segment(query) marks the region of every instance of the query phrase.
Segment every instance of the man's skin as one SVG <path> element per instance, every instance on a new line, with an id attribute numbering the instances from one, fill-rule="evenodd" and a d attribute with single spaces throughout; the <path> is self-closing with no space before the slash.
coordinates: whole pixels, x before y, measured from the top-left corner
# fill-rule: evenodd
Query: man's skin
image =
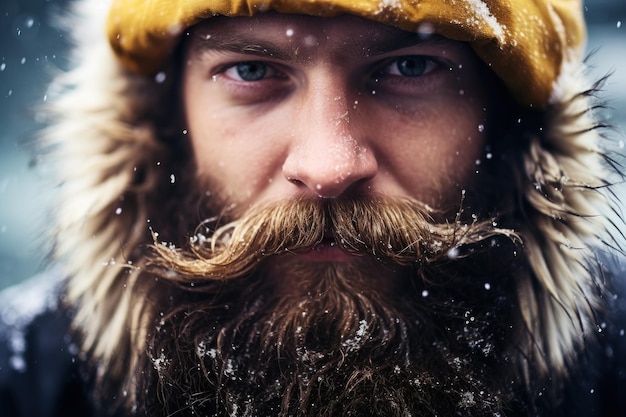
<path id="1" fill-rule="evenodd" d="M 240 212 L 258 204 L 304 196 L 334 198 L 356 193 L 375 193 L 396 197 L 413 197 L 437 209 L 458 208 L 461 191 L 474 181 L 477 160 L 483 158 L 487 132 L 488 115 L 492 112 L 487 93 L 491 76 L 467 45 L 438 37 L 420 36 L 356 17 L 320 18 L 292 15 L 263 14 L 252 18 L 215 18 L 192 28 L 185 49 L 182 88 L 187 127 L 200 177 L 208 178 Z M 309 256 L 311 261 L 350 260 L 337 249 L 329 249 Z"/>

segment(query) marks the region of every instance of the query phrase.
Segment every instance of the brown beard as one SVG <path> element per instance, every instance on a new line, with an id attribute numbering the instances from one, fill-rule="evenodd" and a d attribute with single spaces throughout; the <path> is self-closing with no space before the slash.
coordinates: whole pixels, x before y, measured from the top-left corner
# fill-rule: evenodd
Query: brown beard
<path id="1" fill-rule="evenodd" d="M 145 313 L 154 318 L 155 327 L 148 338 L 148 353 L 132 377 L 141 409 L 148 415 L 283 416 L 409 416 L 480 416 L 511 415 L 523 407 L 511 349 L 515 286 L 511 273 L 517 243 L 510 231 L 494 228 L 492 221 L 461 223 L 461 215 L 453 222 L 435 222 L 424 206 L 412 200 L 375 197 L 358 197 L 347 199 L 290 201 L 252 210 L 239 220 L 212 231 L 206 240 L 204 231 L 195 234 L 190 251 L 181 251 L 159 243 L 149 272 L 158 278 L 147 278 Z M 354 262 L 319 264 L 299 261 L 296 254 L 313 248 L 330 235 L 347 250 L 359 256 Z"/>

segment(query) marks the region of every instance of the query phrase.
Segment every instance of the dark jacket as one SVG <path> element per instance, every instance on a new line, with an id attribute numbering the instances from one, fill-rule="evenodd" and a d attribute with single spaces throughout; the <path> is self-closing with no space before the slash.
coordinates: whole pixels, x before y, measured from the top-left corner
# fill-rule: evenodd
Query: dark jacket
<path id="1" fill-rule="evenodd" d="M 88 390 L 86 380 L 79 375 L 80 362 L 76 356 L 78 350 L 72 339 L 70 331 L 70 315 L 68 311 L 60 307 L 61 272 L 52 271 L 36 277 L 27 282 L 3 291 L 0 296 L 0 415 L 6 417 L 45 417 L 62 416 L 67 417 L 92 415 L 88 400 Z"/>

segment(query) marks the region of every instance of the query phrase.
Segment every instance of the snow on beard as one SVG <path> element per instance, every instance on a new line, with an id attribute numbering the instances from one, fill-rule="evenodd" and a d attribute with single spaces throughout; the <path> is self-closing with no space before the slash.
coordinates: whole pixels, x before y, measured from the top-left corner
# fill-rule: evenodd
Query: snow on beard
<path id="1" fill-rule="evenodd" d="M 134 376 L 139 380 L 138 392 L 146 393 L 142 407 L 150 415 L 282 415 L 313 416 L 360 415 L 444 415 L 491 416 L 516 406 L 515 383 L 511 383 L 508 343 L 515 286 L 507 273 L 512 261 L 501 253 L 512 253 L 516 241 L 511 231 L 494 228 L 491 222 L 435 223 L 423 205 L 413 200 L 376 197 L 357 197 L 345 199 L 287 201 L 256 209 L 194 242 L 189 250 L 178 250 L 166 244 L 157 244 L 151 272 L 160 276 L 146 297 L 154 309 L 157 324 L 148 341 L 148 359 Z M 300 261 L 296 255 L 330 239 L 357 256 L 354 262 L 322 264 Z M 380 281 L 386 278 L 391 290 L 381 291 Z"/>

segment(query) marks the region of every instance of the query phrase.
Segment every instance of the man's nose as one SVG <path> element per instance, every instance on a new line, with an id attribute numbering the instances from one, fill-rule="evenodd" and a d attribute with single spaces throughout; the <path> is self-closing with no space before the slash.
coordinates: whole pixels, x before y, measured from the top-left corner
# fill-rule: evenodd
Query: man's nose
<path id="1" fill-rule="evenodd" d="M 374 154 L 368 143 L 366 122 L 358 117 L 358 101 L 350 98 L 346 88 L 342 88 L 338 83 L 327 83 L 322 86 L 309 89 L 298 99 L 293 131 L 295 135 L 283 166 L 283 175 L 287 180 L 306 191 L 323 198 L 334 198 L 350 190 L 354 191 L 365 186 L 376 175 L 378 168 Z"/>

